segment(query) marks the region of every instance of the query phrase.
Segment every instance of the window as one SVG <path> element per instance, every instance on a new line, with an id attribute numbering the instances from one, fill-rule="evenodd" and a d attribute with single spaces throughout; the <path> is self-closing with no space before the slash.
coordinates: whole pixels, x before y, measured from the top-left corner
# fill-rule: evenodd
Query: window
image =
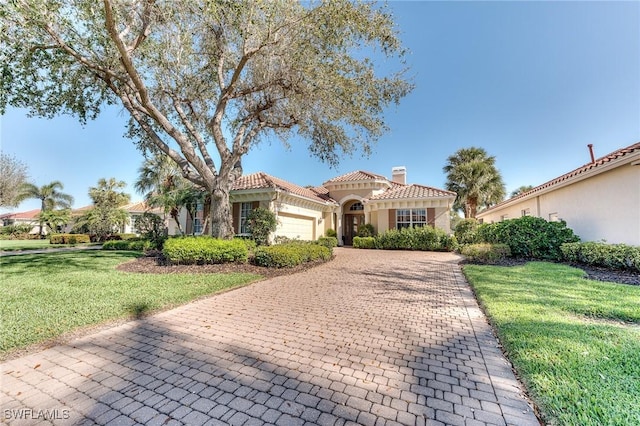
<path id="1" fill-rule="evenodd" d="M 405 228 L 418 227 L 424 227 L 427 223 L 427 216 L 426 209 L 397 209 L 396 212 L 396 225 L 397 229 Z"/>
<path id="2" fill-rule="evenodd" d="M 525 209 L 521 210 L 521 216 L 529 216 L 531 215 L 530 210 L 528 207 L 527 209 Z"/>
<path id="3" fill-rule="evenodd" d="M 253 202 L 242 202 L 240 210 L 240 234 L 250 234 L 247 220 L 250 212 L 252 211 L 253 206 Z"/>
<path id="4" fill-rule="evenodd" d="M 357 202 L 350 206 L 349 210 L 352 211 L 360 211 L 364 210 L 364 207 L 362 203 L 358 202 Z"/>
<path id="5" fill-rule="evenodd" d="M 193 221 L 193 233 L 196 234 L 202 234 L 203 230 L 203 217 L 204 205 L 201 203 L 197 203 L 196 206 L 196 210 Z"/>

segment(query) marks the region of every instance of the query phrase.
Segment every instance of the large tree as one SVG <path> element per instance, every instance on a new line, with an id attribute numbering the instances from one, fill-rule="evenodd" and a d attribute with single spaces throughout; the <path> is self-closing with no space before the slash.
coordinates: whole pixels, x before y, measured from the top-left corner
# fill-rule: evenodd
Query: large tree
<path id="1" fill-rule="evenodd" d="M 531 185 L 523 185 L 513 190 L 510 194 L 510 198 L 512 198 L 525 193 L 533 189 L 534 187 Z"/>
<path id="2" fill-rule="evenodd" d="M 495 157 L 489 156 L 483 148 L 471 147 L 459 150 L 449 157 L 443 170 L 447 174 L 446 189 L 457 193 L 454 209 L 462 210 L 467 218 L 475 218 L 479 208 L 487 207 L 503 200 L 506 193 L 505 185 L 499 172 L 495 165 Z"/>
<path id="3" fill-rule="evenodd" d="M 93 203 L 93 207 L 77 219 L 76 226 L 83 229 L 96 236 L 98 240 L 103 241 L 109 236 L 120 231 L 129 221 L 129 213 L 121 207 L 130 202 L 130 196 L 122 191 L 126 186 L 125 181 L 119 181 L 114 178 L 107 179 L 100 178 L 96 187 L 90 187 L 88 193 Z"/>
<path id="4" fill-rule="evenodd" d="M 18 198 L 21 186 L 27 181 L 28 173 L 27 167 L 24 163 L 12 156 L 4 153 L 0 153 L 0 207 L 17 207 L 19 203 Z"/>
<path id="5" fill-rule="evenodd" d="M 53 211 L 57 209 L 70 209 L 74 199 L 71 195 L 61 192 L 64 188 L 63 184 L 59 181 L 54 181 L 50 183 L 39 187 L 32 183 L 25 183 L 20 186 L 19 192 L 16 198 L 19 203 L 27 199 L 37 199 L 41 201 L 41 206 L 39 220 L 39 234 L 43 236 L 43 226 L 47 217 L 45 213 Z"/>
<path id="6" fill-rule="evenodd" d="M 361 148 L 366 154 L 386 128 L 382 115 L 387 106 L 398 101 L 412 89 L 403 69 L 383 75 L 374 65 L 382 59 L 398 60 L 402 67 L 404 53 L 390 14 L 380 4 L 339 0 L 313 2 L 236 0 L 65 0 L 52 1 L 15 0 L 3 3 L 0 33 L 0 112 L 8 105 L 30 109 L 32 114 L 49 117 L 62 113 L 73 113 L 83 122 L 96 116 L 104 104 L 120 104 L 130 115 L 128 134 L 144 149 L 163 152 L 179 165 L 182 175 L 211 195 L 211 234 L 225 238 L 233 234 L 229 197 L 234 179 L 241 174 L 241 158 L 258 142 L 274 135 L 286 143 L 294 133 L 308 141 L 310 153 L 331 164 Z M 385 61 L 386 70 L 394 63 Z"/>

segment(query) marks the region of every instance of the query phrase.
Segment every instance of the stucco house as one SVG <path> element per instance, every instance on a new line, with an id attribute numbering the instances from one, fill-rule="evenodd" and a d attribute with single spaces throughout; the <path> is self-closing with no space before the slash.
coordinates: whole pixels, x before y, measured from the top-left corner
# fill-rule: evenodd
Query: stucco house
<path id="1" fill-rule="evenodd" d="M 39 221 L 38 216 L 40 213 L 40 209 L 36 209 L 23 212 L 7 213 L 0 215 L 0 226 L 23 225 L 31 225 L 32 227 L 30 234 L 39 234 Z M 45 225 L 43 228 L 43 233 L 47 233 L 47 228 Z"/>
<path id="2" fill-rule="evenodd" d="M 540 185 L 527 192 L 505 201 L 481 212 L 476 216 L 481 222 L 488 223 L 530 215 L 540 217 L 550 221 L 563 219 L 583 241 L 605 241 L 609 243 L 623 243 L 631 245 L 640 245 L 640 142 L 595 159 L 592 153 L 592 161 L 578 168 Z"/>
<path id="3" fill-rule="evenodd" d="M 403 166 L 392 169 L 392 179 L 365 171 L 356 171 L 333 178 L 316 187 L 303 187 L 262 172 L 242 176 L 236 181 L 230 194 L 234 230 L 237 235 L 247 234 L 246 218 L 250 211 L 258 207 L 267 208 L 276 214 L 278 225 L 273 237 L 285 237 L 304 240 L 314 240 L 326 234 L 329 229 L 336 230 L 340 244 L 351 245 L 353 237 L 357 235 L 359 226 L 370 223 L 378 233 L 391 229 L 414 226 L 432 226 L 450 232 L 450 211 L 456 196 L 453 192 L 427 186 L 406 183 L 406 170 Z M 206 208 L 200 208 L 194 221 L 190 221 L 182 211 L 183 229 L 190 234 L 196 225 L 199 231 L 203 231 L 202 221 L 207 215 Z"/>

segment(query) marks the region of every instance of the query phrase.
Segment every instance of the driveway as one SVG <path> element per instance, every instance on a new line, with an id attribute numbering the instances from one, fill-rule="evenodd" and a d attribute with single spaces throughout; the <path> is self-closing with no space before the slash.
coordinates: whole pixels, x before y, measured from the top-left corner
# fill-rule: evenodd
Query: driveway
<path id="1" fill-rule="evenodd" d="M 11 424 L 53 424 L 262 425 L 339 425 L 348 424 L 371 425 L 539 425 L 470 290 L 460 271 L 456 254 L 385 251 L 338 248 L 335 261 L 298 274 L 271 279 L 93 334 L 65 344 L 1 364 L 2 420 Z"/>

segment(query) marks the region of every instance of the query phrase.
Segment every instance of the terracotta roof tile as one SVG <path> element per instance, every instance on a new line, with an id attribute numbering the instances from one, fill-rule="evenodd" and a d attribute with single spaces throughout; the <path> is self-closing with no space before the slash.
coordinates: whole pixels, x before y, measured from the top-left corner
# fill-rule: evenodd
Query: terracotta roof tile
<path id="1" fill-rule="evenodd" d="M 354 171 L 331 179 L 324 183 L 346 182 L 368 180 L 374 179 L 377 180 L 387 180 L 387 178 L 381 175 L 376 174 L 365 171 Z"/>
<path id="2" fill-rule="evenodd" d="M 404 199 L 421 198 L 430 198 L 451 197 L 455 197 L 456 193 L 436 188 L 414 184 L 409 185 L 395 184 L 393 187 L 381 194 L 376 195 L 370 198 L 371 201 L 380 200 Z"/>
<path id="3" fill-rule="evenodd" d="M 640 142 L 639 142 L 632 145 L 615 151 L 597 159 L 593 162 L 588 163 L 558 177 L 533 188 L 528 191 L 511 198 L 482 211 L 482 213 L 492 210 L 512 201 L 520 199 L 532 194 L 566 181 L 617 159 L 640 150 Z"/>
<path id="4" fill-rule="evenodd" d="M 264 189 L 278 189 L 322 203 L 325 203 L 332 200 L 328 197 L 328 191 L 325 197 L 325 195 L 315 191 L 310 188 L 306 188 L 269 175 L 263 172 L 260 172 L 249 175 L 241 176 L 235 183 L 233 189 L 237 191 L 241 190 Z"/>
<path id="5" fill-rule="evenodd" d="M 27 220 L 36 219 L 39 213 L 40 213 L 40 209 L 33 209 L 35 210 L 24 211 L 26 212 L 7 213 L 0 215 L 0 219 L 20 219 Z"/>

